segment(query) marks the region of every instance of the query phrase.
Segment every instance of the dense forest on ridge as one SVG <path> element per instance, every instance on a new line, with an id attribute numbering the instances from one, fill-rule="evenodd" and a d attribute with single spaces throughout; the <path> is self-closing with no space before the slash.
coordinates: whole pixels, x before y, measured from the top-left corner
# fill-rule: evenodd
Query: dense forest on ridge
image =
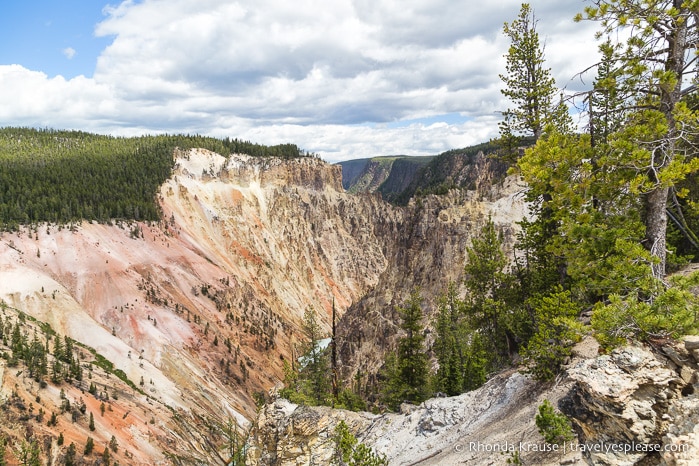
<path id="1" fill-rule="evenodd" d="M 21 225 L 45 222 L 64 224 L 81 220 L 93 220 L 105 222 L 115 219 L 152 221 L 159 219 L 159 209 L 155 197 L 158 188 L 170 175 L 174 162 L 173 149 L 205 148 L 227 157 L 234 152 L 260 157 L 271 156 L 290 158 L 309 155 L 293 144 L 267 146 L 229 138 L 220 139 L 195 135 L 167 135 L 132 137 L 116 137 L 73 131 L 8 127 L 0 129 L 0 230 L 14 230 Z"/>

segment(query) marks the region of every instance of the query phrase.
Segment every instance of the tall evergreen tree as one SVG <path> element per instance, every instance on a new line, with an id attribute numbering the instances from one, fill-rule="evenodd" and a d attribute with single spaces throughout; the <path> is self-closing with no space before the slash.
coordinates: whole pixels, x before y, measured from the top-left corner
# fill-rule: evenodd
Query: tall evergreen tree
<path id="1" fill-rule="evenodd" d="M 670 190 L 690 172 L 699 168 L 699 161 L 688 159 L 697 149 L 686 144 L 697 131 L 699 117 L 683 102 L 687 95 L 694 92 L 696 88 L 690 75 L 696 75 L 695 57 L 699 40 L 699 3 L 695 0 L 632 0 L 626 1 L 596 0 L 576 20 L 586 19 L 599 21 L 601 25 L 600 35 L 623 38 L 614 46 L 619 52 L 614 67 L 620 77 L 619 84 L 624 93 L 629 95 L 635 109 L 614 148 L 626 158 L 626 166 L 636 170 L 631 185 L 634 191 L 644 196 L 645 247 L 650 251 L 654 259 L 652 266 L 653 277 L 662 279 L 666 273 L 667 249 L 667 207 Z"/>
<path id="2" fill-rule="evenodd" d="M 464 368 L 464 348 L 468 334 L 463 313 L 463 305 L 456 295 L 456 289 L 454 284 L 450 282 L 446 294 L 439 299 L 434 327 L 436 334 L 433 350 L 439 366 L 434 378 L 434 387 L 436 391 L 443 392 L 450 396 L 458 395 L 463 392 L 464 380 L 463 372 Z"/>
<path id="3" fill-rule="evenodd" d="M 514 308 L 508 305 L 508 300 L 511 293 L 511 277 L 505 270 L 507 261 L 503 252 L 501 240 L 493 222 L 490 219 L 472 240 L 472 246 L 467 249 L 468 261 L 464 269 L 467 295 L 464 309 L 471 329 L 478 329 L 491 356 L 491 369 L 496 367 L 507 361 L 508 357 L 517 350 L 517 337 L 515 327 L 518 319 L 512 312 Z"/>
<path id="4" fill-rule="evenodd" d="M 516 150 L 523 137 L 528 136 L 538 140 L 546 125 L 551 122 L 559 107 L 556 101 L 557 89 L 549 68 L 545 68 L 544 50 L 537 31 L 537 21 L 533 11 L 529 4 L 523 3 L 518 17 L 510 23 L 504 23 L 503 33 L 510 39 L 511 44 L 506 55 L 506 74 L 500 75 L 505 87 L 501 91 L 515 106 L 503 112 L 503 120 L 500 124 L 500 144 L 511 152 Z"/>
<path id="5" fill-rule="evenodd" d="M 571 290 L 571 297 L 587 307 L 594 306 L 592 324 L 604 346 L 623 343 L 627 337 L 641 338 L 674 336 L 695 329 L 696 319 L 691 316 L 697 303 L 687 292 L 688 281 L 665 279 L 666 257 L 667 195 L 686 175 L 699 167 L 693 146 L 699 125 L 699 114 L 685 103 L 683 94 L 693 91 L 684 78 L 687 71 L 686 54 L 697 47 L 696 13 L 699 2 L 656 1 L 627 1 L 598 1 L 586 11 L 588 18 L 602 21 L 602 34 L 630 38 L 624 43 L 605 42 L 601 48 L 603 59 L 590 99 L 590 133 L 582 135 L 554 128 L 548 130 L 517 163 L 533 197 L 541 198 L 541 208 L 553 225 L 544 249 L 560 259 L 565 267 L 563 284 Z M 527 301 L 548 307 L 543 299 L 547 294 L 543 288 L 536 299 Z M 550 320 L 551 314 L 542 307 L 536 316 Z M 630 27 L 634 34 L 611 34 Z M 551 287 L 548 293 L 552 298 L 557 292 Z"/>
<path id="6" fill-rule="evenodd" d="M 23 466 L 41 466 L 41 450 L 37 440 L 33 440 L 29 442 L 23 440 L 16 450 L 16 455 Z"/>
<path id="7" fill-rule="evenodd" d="M 422 305 L 423 299 L 419 290 L 415 289 L 411 294 L 404 306 L 399 307 L 398 310 L 401 320 L 400 326 L 404 334 L 398 341 L 398 346 L 394 357 L 387 358 L 386 365 L 383 399 L 391 408 L 396 409 L 403 402 L 419 403 L 428 397 L 428 378 L 429 374 L 428 361 L 425 345 Z"/>
<path id="8" fill-rule="evenodd" d="M 304 366 L 302 370 L 307 379 L 309 388 L 309 394 L 317 405 L 326 403 L 331 391 L 331 386 L 328 356 L 320 344 L 323 334 L 318 320 L 316 311 L 312 308 L 308 308 L 304 316 L 304 329 L 308 339 L 305 348 L 304 354 L 305 354 Z"/>
<path id="9" fill-rule="evenodd" d="M 310 306 L 304 313 L 303 329 L 307 339 L 303 343 L 300 348 L 301 357 L 298 370 L 290 367 L 285 367 L 285 389 L 280 393 L 294 402 L 315 405 L 328 405 L 333 401 L 332 392 L 332 378 L 329 357 L 325 349 L 320 346 L 323 335 L 315 310 Z"/>
<path id="10" fill-rule="evenodd" d="M 76 458 L 77 450 L 75 445 L 72 441 L 71 443 L 67 449 L 64 458 L 64 464 L 67 466 L 74 466 L 76 461 Z"/>
<path id="11" fill-rule="evenodd" d="M 330 359 L 332 380 L 331 379 L 333 402 L 338 399 L 339 389 L 338 372 L 336 330 L 336 309 L 334 297 L 333 296 L 332 305 L 332 321 L 331 350 L 331 361 Z"/>

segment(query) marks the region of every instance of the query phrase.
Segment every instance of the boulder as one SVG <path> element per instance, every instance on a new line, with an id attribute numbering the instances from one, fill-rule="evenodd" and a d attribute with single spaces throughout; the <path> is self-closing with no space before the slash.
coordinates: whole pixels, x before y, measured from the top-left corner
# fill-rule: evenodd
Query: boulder
<path id="1" fill-rule="evenodd" d="M 615 350 L 612 354 L 578 362 L 568 370 L 569 376 L 576 382 L 568 397 L 562 404 L 565 413 L 571 417 L 581 445 L 592 446 L 584 452 L 587 461 L 594 465 L 647 464 L 657 464 L 661 462 L 660 453 L 649 451 L 649 445 L 674 444 L 689 441 L 688 436 L 694 429 L 694 418 L 699 416 L 695 408 L 693 390 L 685 389 L 694 378 L 694 371 L 686 365 L 680 366 L 682 378 L 669 367 L 674 365 L 655 356 L 650 350 L 635 345 Z M 669 351 L 663 347 L 664 354 L 670 353 L 681 364 L 683 359 L 677 351 Z M 681 414 L 680 402 L 687 405 L 688 412 Z M 691 464 L 687 463 L 666 463 L 671 464 Z"/>
<path id="2" fill-rule="evenodd" d="M 689 335 L 684 337 L 684 345 L 687 350 L 691 352 L 693 350 L 699 350 L 699 335 Z"/>

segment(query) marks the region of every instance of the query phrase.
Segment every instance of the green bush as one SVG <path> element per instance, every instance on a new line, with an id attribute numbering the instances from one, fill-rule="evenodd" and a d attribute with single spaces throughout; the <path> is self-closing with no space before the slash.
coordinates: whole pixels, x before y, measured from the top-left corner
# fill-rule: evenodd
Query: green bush
<path id="1" fill-rule="evenodd" d="M 599 303 L 594 309 L 591 322 L 597 338 L 603 348 L 610 349 L 625 344 L 629 338 L 643 341 L 654 338 L 677 338 L 697 331 L 697 316 L 699 312 L 699 298 L 690 290 L 699 285 L 699 271 L 687 276 L 674 276 L 669 279 L 669 288 L 658 282 L 653 290 L 641 290 L 628 296 L 612 295 L 607 303 Z"/>
<path id="2" fill-rule="evenodd" d="M 336 446 L 335 463 L 340 466 L 388 466 L 388 459 L 383 455 L 376 454 L 371 448 L 362 443 L 359 443 L 357 439 L 349 430 L 348 426 L 344 421 L 340 421 L 335 428 L 335 434 L 334 438 Z"/>
<path id="3" fill-rule="evenodd" d="M 535 421 L 540 434 L 542 435 L 546 443 L 560 445 L 573 440 L 574 436 L 570 422 L 566 416 L 562 414 L 556 413 L 553 407 L 549 401 L 545 399 L 538 409 L 538 413 L 535 418 Z"/>

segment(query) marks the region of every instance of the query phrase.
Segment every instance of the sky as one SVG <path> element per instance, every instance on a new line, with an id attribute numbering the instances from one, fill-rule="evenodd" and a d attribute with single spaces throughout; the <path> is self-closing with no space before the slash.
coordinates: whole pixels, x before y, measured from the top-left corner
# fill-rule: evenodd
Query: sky
<path id="1" fill-rule="evenodd" d="M 244 139 L 263 144 L 293 143 L 330 161 L 385 155 L 430 155 L 487 141 L 496 136 L 500 112 L 512 105 L 500 94 L 508 42 L 502 33 L 503 22 L 515 20 L 522 2 L 507 0 L 264 0 L 128 0 L 109 4 L 101 0 L 7 0 L 0 16 L 0 125 L 81 130 L 123 136 L 166 133 L 187 133 Z M 560 87 L 568 94 L 589 88 L 590 81 L 575 76 L 598 59 L 593 22 L 573 23 L 572 17 L 589 3 L 582 1 L 539 0 L 530 2 L 538 20 L 537 30 L 545 45 L 546 62 Z"/>

